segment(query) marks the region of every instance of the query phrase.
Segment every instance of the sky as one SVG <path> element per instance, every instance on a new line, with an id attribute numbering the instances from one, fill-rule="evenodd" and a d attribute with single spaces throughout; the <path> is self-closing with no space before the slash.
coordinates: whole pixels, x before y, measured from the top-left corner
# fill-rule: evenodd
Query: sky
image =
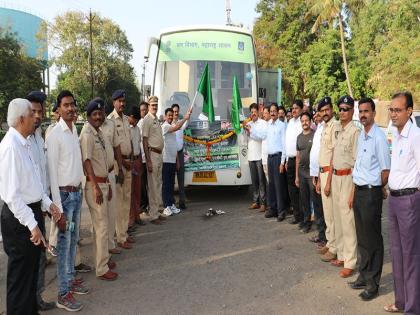
<path id="1" fill-rule="evenodd" d="M 132 64 L 140 83 L 141 79 L 145 43 L 148 37 L 157 36 L 161 29 L 177 26 L 204 24 L 224 25 L 226 20 L 225 5 L 225 0 L 152 0 L 148 1 L 142 0 L 65 0 L 0 0 L 0 6 L 18 9 L 32 13 L 50 22 L 58 15 L 70 10 L 79 10 L 88 13 L 90 8 L 101 15 L 110 18 L 124 30 L 134 49 Z M 255 9 L 258 0 L 230 0 L 232 9 L 231 16 L 232 22 L 236 24 L 241 23 L 250 30 L 257 16 Z M 151 84 L 154 65 L 152 59 L 146 65 L 146 84 Z M 55 70 L 51 69 L 50 75 L 54 82 L 57 75 Z"/>

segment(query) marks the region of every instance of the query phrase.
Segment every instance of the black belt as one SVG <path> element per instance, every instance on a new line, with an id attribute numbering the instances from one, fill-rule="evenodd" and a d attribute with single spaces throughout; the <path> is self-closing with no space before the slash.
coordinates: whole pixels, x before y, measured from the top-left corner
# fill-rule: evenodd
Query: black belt
<path id="1" fill-rule="evenodd" d="M 382 188 L 382 186 L 366 185 L 355 185 L 355 188 L 358 190 L 376 189 L 378 189 Z"/>
<path id="2" fill-rule="evenodd" d="M 268 154 L 268 157 L 273 157 L 278 156 L 282 154 L 282 152 L 278 152 L 273 154 Z"/>
<path id="3" fill-rule="evenodd" d="M 390 192 L 391 196 L 396 197 L 404 196 L 409 195 L 411 195 L 419 191 L 419 188 L 406 188 L 404 189 L 394 190 L 390 190 Z"/>

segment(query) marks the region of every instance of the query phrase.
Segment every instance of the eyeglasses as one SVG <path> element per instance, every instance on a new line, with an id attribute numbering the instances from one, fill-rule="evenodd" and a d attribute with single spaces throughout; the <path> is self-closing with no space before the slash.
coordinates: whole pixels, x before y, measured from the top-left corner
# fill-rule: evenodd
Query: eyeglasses
<path id="1" fill-rule="evenodd" d="M 392 114 L 394 113 L 399 114 L 404 110 L 405 110 L 407 109 L 397 108 L 388 108 L 388 111 Z"/>
<path id="2" fill-rule="evenodd" d="M 346 112 L 347 112 L 351 110 L 351 108 L 347 107 L 339 107 L 339 112 L 343 112 L 341 111 Z"/>

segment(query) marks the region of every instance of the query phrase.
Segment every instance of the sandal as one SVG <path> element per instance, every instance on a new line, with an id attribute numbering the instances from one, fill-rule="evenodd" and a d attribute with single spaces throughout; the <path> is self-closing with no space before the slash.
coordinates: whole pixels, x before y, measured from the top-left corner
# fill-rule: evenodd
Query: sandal
<path id="1" fill-rule="evenodd" d="M 404 311 L 399 309 L 394 305 L 396 304 L 392 304 L 390 305 L 384 306 L 384 310 L 387 312 L 392 313 L 403 313 Z"/>

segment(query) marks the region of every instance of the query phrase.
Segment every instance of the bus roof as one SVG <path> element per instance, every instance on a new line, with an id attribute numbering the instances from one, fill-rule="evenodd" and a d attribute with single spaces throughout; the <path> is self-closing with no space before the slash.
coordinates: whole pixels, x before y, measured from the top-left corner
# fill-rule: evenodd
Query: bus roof
<path id="1" fill-rule="evenodd" d="M 240 33 L 252 36 L 252 34 L 248 29 L 234 26 L 216 25 L 193 25 L 191 26 L 181 26 L 168 28 L 164 29 L 160 32 L 159 37 L 165 34 L 175 33 L 179 32 L 194 31 L 211 30 L 209 31 L 226 31 Z"/>

